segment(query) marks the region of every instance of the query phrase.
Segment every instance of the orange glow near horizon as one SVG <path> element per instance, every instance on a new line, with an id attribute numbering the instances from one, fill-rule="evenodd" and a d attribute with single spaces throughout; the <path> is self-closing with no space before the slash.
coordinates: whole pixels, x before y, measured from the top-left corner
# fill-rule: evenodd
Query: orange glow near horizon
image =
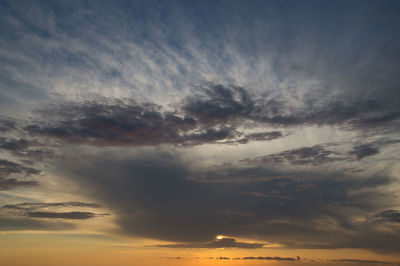
<path id="1" fill-rule="evenodd" d="M 358 258 L 367 260 L 396 261 L 400 260 L 399 256 L 390 257 L 376 254 L 363 250 L 342 249 L 338 250 L 290 250 L 282 248 L 241 249 L 229 248 L 215 248 L 211 249 L 201 248 L 194 249 L 172 248 L 158 248 L 153 245 L 133 245 L 126 241 L 122 242 L 93 235 L 83 235 L 23 233 L 5 233 L 0 236 L 0 259 L 1 265 L 16 265 L 43 266 L 58 265 L 62 266 L 75 265 L 90 266 L 94 265 L 147 266 L 163 265 L 172 266 L 177 265 L 188 266 L 218 265 L 222 266 L 229 265 L 235 266 L 240 265 L 256 266 L 260 265 L 322 265 L 327 262 L 331 265 L 331 259 L 353 258 L 356 251 Z M 287 261 L 247 259 L 243 257 L 261 257 L 295 258 L 300 257 L 300 261 Z M 22 257 L 21 250 L 25 251 Z M 223 237 L 221 234 L 216 237 Z M 347 265 L 342 263 L 339 265 Z"/>

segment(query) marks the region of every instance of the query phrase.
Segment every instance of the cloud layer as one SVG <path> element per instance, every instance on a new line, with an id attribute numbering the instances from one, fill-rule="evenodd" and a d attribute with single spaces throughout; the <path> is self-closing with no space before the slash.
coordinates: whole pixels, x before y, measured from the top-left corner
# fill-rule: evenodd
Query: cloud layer
<path id="1" fill-rule="evenodd" d="M 0 184 L 0 231 L 31 230 L 87 230 L 86 223 L 94 225 L 90 230 L 137 241 L 166 241 L 170 243 L 150 246 L 174 252 L 181 248 L 197 249 L 242 248 L 249 252 L 262 251 L 271 243 L 286 249 L 364 249 L 383 254 L 399 254 L 400 244 L 399 214 L 400 108 L 400 40 L 398 32 L 400 5 L 394 1 L 281 2 L 277 1 L 105 1 L 88 2 L 12 1 L 4 0 L 0 5 Z M 240 259 L 301 263 L 299 256 L 247 256 Z M 386 260 L 347 258 L 338 254 L 332 263 L 384 264 Z M 113 231 L 100 229 L 106 219 Z M 217 235 L 227 236 L 216 240 Z"/>

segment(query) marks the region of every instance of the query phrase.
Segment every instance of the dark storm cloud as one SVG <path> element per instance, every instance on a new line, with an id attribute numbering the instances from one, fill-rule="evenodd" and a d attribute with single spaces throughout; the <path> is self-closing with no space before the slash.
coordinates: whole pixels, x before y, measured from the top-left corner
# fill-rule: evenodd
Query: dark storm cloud
<path id="1" fill-rule="evenodd" d="M 397 252 L 400 241 L 396 232 L 383 232 L 379 230 L 379 224 L 355 221 L 353 215 L 368 216 L 372 209 L 378 214 L 383 206 L 376 203 L 386 199 L 381 190 L 395 181 L 384 176 L 356 177 L 338 172 L 334 173 L 320 172 L 289 172 L 258 167 L 223 166 L 201 171 L 192 169 L 174 154 L 159 152 L 134 157 L 114 158 L 109 156 L 83 161 L 69 161 L 62 173 L 87 188 L 87 195 L 116 213 L 115 220 L 122 234 L 179 242 L 176 245 L 199 246 L 238 244 L 229 239 L 227 243 L 214 240 L 216 235 L 227 235 L 235 237 L 253 237 L 295 248 L 337 248 L 342 247 L 371 249 L 376 251 Z M 321 226 L 328 223 L 329 227 Z"/>
<path id="2" fill-rule="evenodd" d="M 121 145 L 134 145 L 138 146 L 145 145 L 173 144 L 180 145 L 195 145 L 207 143 L 246 143 L 250 141 L 264 141 L 276 139 L 285 136 L 279 131 L 275 131 L 244 134 L 236 129 L 237 124 L 230 126 L 225 123 L 227 119 L 234 116 L 238 112 L 231 110 L 232 114 L 219 115 L 215 118 L 208 117 L 206 122 L 206 114 L 192 115 L 193 110 L 182 114 L 161 111 L 161 107 L 150 103 L 144 104 L 138 104 L 131 101 L 127 103 L 119 100 L 102 102 L 98 101 L 88 102 L 81 104 L 73 104 L 58 106 L 39 111 L 41 115 L 48 118 L 48 122 L 41 122 L 24 127 L 32 135 L 39 136 L 52 137 L 66 142 L 87 144 L 116 146 Z M 228 94 L 230 90 L 221 86 Z M 236 105 L 230 102 L 231 108 Z M 244 93 L 244 89 L 240 89 L 240 93 Z M 225 114 L 225 110 L 220 112 Z"/>
<path id="3" fill-rule="evenodd" d="M 16 187 L 33 186 L 39 183 L 36 181 L 30 180 L 26 180 L 26 177 L 39 174 L 41 171 L 30 167 L 26 167 L 20 164 L 11 161 L 0 159 L 0 190 L 6 190 L 11 189 Z M 15 175 L 19 178 L 14 177 Z"/>
<path id="4" fill-rule="evenodd" d="M 242 161 L 245 163 L 285 163 L 301 165 L 320 165 L 326 163 L 338 161 L 342 161 L 348 159 L 348 158 L 339 153 L 328 150 L 327 151 L 323 145 L 317 145 L 310 147 L 305 147 L 297 149 L 289 150 L 274 154 L 265 156 L 258 157 L 254 159 L 248 159 Z"/>
<path id="5" fill-rule="evenodd" d="M 61 120 L 45 125 L 30 125 L 25 129 L 32 134 L 52 137 L 69 142 L 99 145 L 156 145 L 166 143 L 178 144 L 188 142 L 210 142 L 228 137 L 232 134 L 227 129 L 201 128 L 196 128 L 196 121 L 188 117 L 181 117 L 171 113 L 162 113 L 159 106 L 152 104 L 140 104 L 132 103 L 126 104 L 120 100 L 113 103 L 106 103 L 90 102 L 83 104 L 69 105 L 46 110 L 42 110 L 42 114 L 49 116 L 57 116 Z M 192 134 L 184 134 L 189 130 L 195 129 L 199 129 Z"/>
<path id="6" fill-rule="evenodd" d="M 81 220 L 88 219 L 100 216 L 104 216 L 106 214 L 98 214 L 90 212 L 75 212 L 77 211 L 71 212 L 52 212 L 37 211 L 33 212 L 27 212 L 26 214 L 28 217 L 37 218 L 62 219 L 74 219 Z"/>
<path id="7" fill-rule="evenodd" d="M 173 244 L 157 245 L 157 247 L 179 248 L 212 248 L 210 249 L 217 248 L 233 248 L 252 249 L 261 248 L 265 245 L 263 244 L 257 243 L 253 243 L 237 242 L 235 239 L 231 238 L 224 238 L 222 239 L 218 239 L 214 241 L 203 243 L 191 243 L 177 244 Z"/>

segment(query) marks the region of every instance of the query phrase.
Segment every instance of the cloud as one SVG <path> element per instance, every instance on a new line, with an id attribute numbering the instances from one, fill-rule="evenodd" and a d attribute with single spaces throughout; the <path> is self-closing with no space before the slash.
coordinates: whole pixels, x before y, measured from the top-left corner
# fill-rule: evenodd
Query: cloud
<path id="1" fill-rule="evenodd" d="M 26 187 L 37 186 L 39 183 L 36 181 L 31 181 L 33 180 L 28 181 L 24 181 L 18 180 L 14 178 L 10 178 L 4 179 L 6 178 L 0 178 L 0 191 L 3 190 L 7 190 L 12 189 L 18 187 Z"/>
<path id="2" fill-rule="evenodd" d="M 15 129 L 16 124 L 12 119 L 6 118 L 0 118 L 0 132 L 6 132 Z"/>
<path id="3" fill-rule="evenodd" d="M 385 138 L 381 138 L 381 139 L 366 143 L 361 143 L 354 146 L 353 145 L 353 150 L 349 151 L 348 154 L 353 155 L 359 160 L 363 159 L 363 158 L 379 154 L 381 152 L 381 148 L 385 147 L 386 146 L 396 144 L 400 142 L 400 140 L 396 139 Z"/>
<path id="4" fill-rule="evenodd" d="M 12 153 L 15 155 L 15 156 L 24 158 L 24 159 L 28 160 L 33 163 L 34 162 L 40 162 L 46 159 L 49 159 L 54 158 L 57 156 L 58 156 L 54 150 L 45 148 L 43 149 L 32 149 L 24 150 Z"/>
<path id="5" fill-rule="evenodd" d="M 242 133 L 243 129 L 254 131 L 255 128 L 262 126 L 282 127 L 306 125 L 339 125 L 344 126 L 348 129 L 358 130 L 364 127 L 374 128 L 397 119 L 397 116 L 376 122 L 371 122 L 371 116 L 378 120 L 375 113 L 376 105 L 385 108 L 384 104 L 334 101 L 322 107 L 312 101 L 298 110 L 288 106 L 291 104 L 281 99 L 263 99 L 261 95 L 255 96 L 243 87 L 208 84 L 192 95 L 184 97 L 172 106 L 172 111 L 162 110 L 166 107 L 149 102 L 145 103 L 138 103 L 132 100 L 108 99 L 97 99 L 80 103 L 69 103 L 50 106 L 37 111 L 41 118 L 36 123 L 32 123 L 24 128 L 28 133 L 34 136 L 50 137 L 70 143 L 103 146 L 121 146 L 125 145 L 140 146 L 146 145 L 151 146 L 163 144 L 186 145 L 197 145 L 207 143 L 246 143 L 250 141 L 267 141 L 286 136 L 280 131 Z M 338 159 L 329 157 L 333 152 L 323 151 L 323 146 L 316 146 L 308 149 L 298 150 L 282 155 L 287 158 L 295 156 L 316 156 L 322 162 Z M 364 156 L 372 155 L 379 152 L 376 148 L 363 145 L 358 145 L 350 154 L 360 159 Z M 294 162 L 301 163 L 301 159 Z"/>
<path id="6" fill-rule="evenodd" d="M 388 3 L 336 4 L 314 3 L 313 7 L 296 3 L 283 7 L 271 1 L 252 5 L 237 3 L 231 6 L 219 1 L 210 9 L 207 2 L 170 4 L 159 2 L 155 7 L 149 2 L 118 3 L 105 1 L 100 4 L 83 3 L 10 2 L 0 8 L 1 48 L 0 57 L 0 112 L 22 118 L 21 123 L 7 118 L 0 118 L 0 132 L 7 134 L 0 141 L 3 150 L 20 159 L 38 161 L 54 155 L 50 149 L 36 148 L 27 144 L 34 137 L 45 143 L 55 144 L 54 153 L 63 153 L 78 146 L 94 152 L 89 156 L 74 153 L 75 160 L 65 157 L 55 158 L 37 169 L 9 161 L 0 161 L 0 190 L 38 184 L 31 177 L 49 169 L 77 183 L 81 193 L 118 213 L 115 220 L 120 232 L 132 236 L 141 236 L 184 243 L 212 242 L 215 234 L 252 237 L 280 242 L 288 247 L 317 247 L 322 248 L 361 247 L 399 252 L 398 230 L 383 227 L 379 219 L 396 219 L 394 213 L 371 219 L 370 215 L 394 209 L 385 193 L 386 186 L 396 187 L 395 182 L 383 173 L 369 174 L 384 163 L 398 162 L 395 157 L 366 166 L 354 159 L 377 158 L 383 146 L 374 142 L 365 142 L 364 135 L 379 137 L 398 133 L 400 116 L 399 71 L 400 53 L 396 29 L 398 5 L 392 5 L 389 16 L 372 17 L 370 13 L 381 13 Z M 198 166 L 210 161 L 211 147 L 193 166 L 185 160 L 198 156 L 193 145 L 212 144 L 242 144 L 239 151 L 224 145 L 223 160 L 253 152 L 264 154 L 257 145 L 243 146 L 250 142 L 274 140 L 286 136 L 285 131 L 293 132 L 293 139 L 272 144 L 286 151 L 241 162 L 203 169 Z M 298 132 L 308 132 L 314 144 L 321 138 L 317 126 L 327 126 L 347 139 L 363 138 L 363 142 L 353 142 L 354 147 L 347 153 L 336 153 L 323 144 L 293 150 Z M 354 175 L 326 170 L 300 171 L 302 165 L 317 166 L 352 159 L 348 169 L 359 166 L 365 171 Z M 131 150 L 154 149 L 154 154 L 120 158 L 116 154 L 128 152 L 126 146 Z M 173 150 L 185 150 L 188 156 L 183 160 Z M 104 155 L 99 147 L 119 152 Z M 57 212 L 36 208 L 30 212 Z M 92 94 L 101 93 L 105 98 L 100 100 Z M 161 152 L 167 144 L 172 153 Z M 39 105 L 41 110 L 31 113 Z"/>
<path id="7" fill-rule="evenodd" d="M 94 203 L 71 202 L 64 202 L 44 203 L 33 203 L 26 202 L 17 204 L 9 205 L 5 205 L 1 207 L 5 209 L 26 210 L 33 210 L 51 207 L 80 207 L 97 208 L 101 208 L 102 206 L 98 204 Z"/>
<path id="8" fill-rule="evenodd" d="M 299 261 L 302 259 L 298 256 L 295 258 L 289 257 L 285 257 L 273 256 L 275 257 L 267 256 L 266 257 L 260 256 L 256 257 L 252 256 L 248 256 L 246 257 L 241 257 L 243 258 L 235 257 L 237 258 L 221 257 L 209 257 L 209 259 L 218 259 L 231 260 L 229 259 L 238 260 L 261 260 L 278 261 Z"/>
<path id="9" fill-rule="evenodd" d="M 16 187 L 33 186 L 37 185 L 38 183 L 37 181 L 29 180 L 24 180 L 28 177 L 32 175 L 38 175 L 41 171 L 30 167 L 26 167 L 14 162 L 6 160 L 0 159 L 0 190 L 5 190 L 12 189 Z M 19 177 L 18 179 L 13 177 L 14 175 L 18 175 Z M 20 178 L 21 174 L 23 179 Z"/>
<path id="10" fill-rule="evenodd" d="M 179 154 L 166 152 L 158 150 L 134 155 L 115 156 L 109 153 L 82 161 L 68 160 L 59 161 L 64 167 L 53 166 L 61 170 L 60 174 L 86 188 L 85 194 L 114 212 L 119 234 L 138 236 L 175 242 L 178 247 L 215 247 L 219 245 L 230 246 L 241 245 L 233 240 L 215 241 L 215 235 L 228 235 L 234 237 L 257 238 L 295 248 L 366 248 L 378 251 L 382 249 L 382 243 L 386 241 L 384 248 L 387 252 L 398 252 L 397 232 L 384 233 L 380 229 L 381 224 L 368 223 L 371 211 L 380 212 L 385 205 L 376 202 L 385 202 L 386 196 L 381 194 L 388 185 L 393 184 L 394 180 L 385 176 L 357 177 L 339 172 L 319 171 L 295 171 L 275 170 L 259 166 L 227 165 L 206 169 L 199 169 L 183 161 Z M 365 217 L 365 222 L 359 222 L 358 217 Z"/>
<path id="11" fill-rule="evenodd" d="M 386 210 L 375 216 L 384 219 L 386 221 L 396 223 L 400 223 L 400 212 L 396 210 Z"/>
<path id="12" fill-rule="evenodd" d="M 371 260 L 353 259 L 334 259 L 336 260 L 331 260 L 332 262 L 343 263 L 348 262 L 352 263 L 367 264 L 374 264 L 391 265 L 397 265 L 397 263 L 389 262 L 385 261 Z"/>
<path id="13" fill-rule="evenodd" d="M 77 219 L 79 220 L 88 219 L 100 216 L 104 216 L 106 214 L 97 214 L 89 212 L 50 212 L 37 211 L 33 212 L 25 212 L 28 217 L 36 218 L 40 218 L 61 219 Z"/>
<path id="14" fill-rule="evenodd" d="M 139 104 L 133 101 L 111 100 L 93 101 L 80 104 L 74 103 L 56 106 L 38 111 L 47 121 L 26 126 L 25 130 L 34 136 L 50 137 L 70 143 L 85 144 L 104 146 L 121 146 L 126 145 L 141 146 L 146 145 L 153 146 L 163 144 L 186 145 L 197 145 L 207 143 L 246 143 L 250 141 L 264 141 L 276 139 L 285 136 L 279 131 L 273 131 L 244 134 L 238 131 L 235 125 L 230 126 L 218 115 L 218 119 L 210 118 L 209 122 L 205 122 L 204 114 L 192 115 L 193 110 L 182 113 L 177 111 L 173 112 L 162 111 L 161 107 L 151 103 L 145 103 Z"/>
<path id="15" fill-rule="evenodd" d="M 298 255 L 296 258 L 286 257 L 244 257 L 241 259 L 246 260 L 266 260 L 283 261 L 299 261 L 301 259 Z"/>
<path id="16" fill-rule="evenodd" d="M 253 133 L 246 136 L 247 139 L 252 140 L 270 140 L 278 138 L 283 137 L 282 132 L 278 131 L 272 131 L 270 132 L 265 132 Z"/>
<path id="17" fill-rule="evenodd" d="M 200 243 L 191 243 L 177 244 L 173 244 L 157 245 L 157 247 L 178 248 L 211 248 L 209 249 L 218 248 L 233 248 L 252 249 L 261 248 L 265 245 L 263 244 L 257 243 L 253 243 L 237 242 L 235 239 L 231 238 L 221 238 L 223 239 L 218 239 L 210 242 Z"/>
<path id="18" fill-rule="evenodd" d="M 61 222 L 52 222 L 26 218 L 8 218 L 0 217 L 0 231 L 5 231 L 28 230 L 33 230 L 48 231 L 67 230 L 74 229 L 75 225 L 69 223 Z"/>
<path id="19" fill-rule="evenodd" d="M 364 101 L 341 98 L 342 99 L 331 100 L 327 97 L 320 100 L 312 98 L 308 99 L 297 108 L 291 107 L 289 100 L 278 96 L 263 98 L 259 95 L 250 94 L 245 88 L 235 86 L 211 85 L 205 87 L 197 94 L 187 97 L 184 101 L 183 110 L 203 123 L 208 124 L 213 124 L 221 122 L 228 123 L 236 123 L 239 121 L 250 121 L 260 123 L 265 123 L 278 126 L 319 125 L 349 125 L 356 129 L 366 127 L 377 126 L 400 118 L 400 110 L 393 111 L 392 108 L 396 108 L 395 104 L 385 105 L 383 98 L 381 101 L 368 99 Z"/>
<path id="20" fill-rule="evenodd" d="M 29 167 L 22 166 L 22 165 L 11 161 L 0 159 L 0 174 L 3 176 L 5 176 L 16 173 L 21 174 L 23 174 L 27 176 L 35 174 L 39 174 L 40 172 L 39 170 Z"/>
<path id="21" fill-rule="evenodd" d="M 194 117 L 204 124 L 215 124 L 231 122 L 238 119 L 248 118 L 253 110 L 254 103 L 252 98 L 244 88 L 234 86 L 230 87 L 226 87 L 222 85 L 211 85 L 211 86 L 203 88 L 200 95 L 190 96 L 184 99 L 183 110 L 190 115 Z"/>
<path id="22" fill-rule="evenodd" d="M 338 161 L 342 161 L 348 159 L 348 157 L 344 157 L 342 154 L 328 150 L 327 151 L 323 145 L 317 145 L 310 147 L 305 147 L 297 149 L 289 150 L 274 154 L 265 156 L 258 157 L 254 159 L 246 159 L 241 162 L 253 164 L 251 163 L 284 163 L 300 165 L 319 165 L 332 162 Z"/>
<path id="23" fill-rule="evenodd" d="M 31 144 L 31 142 L 30 142 L 25 139 L 20 139 L 8 138 L 0 137 L 0 148 L 3 149 L 13 151 L 17 151 L 28 148 Z"/>
<path id="24" fill-rule="evenodd" d="M 33 218 L 61 219 L 72 219 L 81 220 L 93 218 L 98 217 L 106 216 L 109 214 L 99 214 L 91 212 L 85 211 L 56 211 L 58 210 L 68 208 L 102 208 L 102 206 L 98 204 L 93 203 L 71 202 L 55 202 L 53 203 L 24 203 L 9 205 L 5 205 L 1 207 L 1 210 L 6 211 L 10 214 L 20 216 L 25 216 Z"/>
<path id="25" fill-rule="evenodd" d="M 378 148 L 370 144 L 364 144 L 360 145 L 353 147 L 353 150 L 349 152 L 349 154 L 354 155 L 355 155 L 358 160 L 360 160 L 366 157 L 372 156 L 377 154 L 380 152 Z"/>
<path id="26" fill-rule="evenodd" d="M 46 158 L 54 157 L 55 153 L 54 150 L 47 148 L 43 148 L 37 149 L 39 148 L 29 149 L 32 147 L 42 146 L 40 147 L 47 146 L 36 140 L 30 140 L 22 138 L 12 138 L 0 137 L 0 149 L 6 150 L 11 152 L 15 156 L 19 157 L 23 157 L 31 159 L 35 161 L 41 161 Z"/>

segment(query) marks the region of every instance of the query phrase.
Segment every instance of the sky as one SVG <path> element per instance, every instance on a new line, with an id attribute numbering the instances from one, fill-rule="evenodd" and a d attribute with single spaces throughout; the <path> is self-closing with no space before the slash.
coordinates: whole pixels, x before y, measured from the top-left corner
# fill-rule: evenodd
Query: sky
<path id="1" fill-rule="evenodd" d="M 400 34 L 400 3 L 396 1 L 227 0 L 143 1 L 24 1 L 2 0 L 0 6 L 0 265 L 115 265 L 166 266 L 239 265 L 400 265 Z"/>

